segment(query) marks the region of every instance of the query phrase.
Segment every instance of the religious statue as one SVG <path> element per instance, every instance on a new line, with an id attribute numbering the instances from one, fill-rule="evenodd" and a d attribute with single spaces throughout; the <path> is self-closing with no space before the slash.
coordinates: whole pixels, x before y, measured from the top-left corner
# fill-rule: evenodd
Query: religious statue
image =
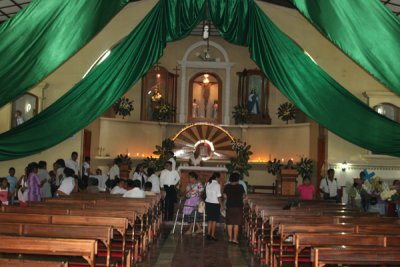
<path id="1" fill-rule="evenodd" d="M 151 99 L 153 102 L 157 102 L 161 101 L 162 95 L 159 90 L 159 89 L 158 85 L 154 85 L 156 86 L 153 86 L 152 91 L 153 89 L 153 95 L 152 93 Z"/>
<path id="2" fill-rule="evenodd" d="M 204 84 L 202 88 L 203 90 L 202 89 L 202 94 L 204 101 L 204 117 L 207 118 L 207 110 L 208 102 L 210 95 L 210 84 L 206 83 L 208 84 Z"/>
<path id="3" fill-rule="evenodd" d="M 198 116 L 199 105 L 197 104 L 196 99 L 193 99 L 192 108 L 192 118 L 197 118 Z"/>
<path id="4" fill-rule="evenodd" d="M 253 89 L 252 89 L 250 94 L 248 98 L 247 108 L 249 113 L 252 114 L 260 114 L 259 99 L 259 98 L 255 90 Z"/>
<path id="5" fill-rule="evenodd" d="M 218 116 L 218 101 L 216 100 L 214 100 L 214 103 L 212 109 L 212 119 L 216 120 Z"/>

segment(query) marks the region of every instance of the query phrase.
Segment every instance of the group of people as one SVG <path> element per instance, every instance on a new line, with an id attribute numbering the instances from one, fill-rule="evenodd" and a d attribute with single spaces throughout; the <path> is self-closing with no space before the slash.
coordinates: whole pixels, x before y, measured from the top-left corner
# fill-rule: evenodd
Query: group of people
<path id="1" fill-rule="evenodd" d="M 192 234 L 193 230 L 197 229 L 194 233 L 202 233 L 201 225 L 198 223 L 194 226 L 194 217 L 196 213 L 196 208 L 200 207 L 203 200 L 205 203 L 205 211 L 207 219 L 207 239 L 217 241 L 216 232 L 216 226 L 220 219 L 221 214 L 225 214 L 225 218 L 229 243 L 238 244 L 238 240 L 239 226 L 243 224 L 243 208 L 246 197 L 246 192 L 244 187 L 239 183 L 240 179 L 240 174 L 236 172 L 232 173 L 229 178 L 229 181 L 222 190 L 220 183 L 220 174 L 216 172 L 213 173 L 208 182 L 204 185 L 200 182 L 197 173 L 192 171 L 193 172 L 189 172 L 189 182 L 186 188 L 186 200 L 184 205 L 183 212 L 186 216 L 187 220 L 190 224 L 185 234 Z M 205 212 L 198 209 L 197 212 Z"/>
<path id="2" fill-rule="evenodd" d="M 10 167 L 8 173 L 9 175 L 1 179 L 1 193 L 0 200 L 3 205 L 13 204 L 17 200 L 22 207 L 28 201 L 32 202 L 39 201 L 43 198 L 48 198 L 60 195 L 68 195 L 77 190 L 78 181 L 78 176 L 76 175 L 75 168 L 70 168 L 74 163 L 72 164 L 68 161 L 73 161 L 76 152 L 74 152 L 71 160 L 64 161 L 63 159 L 59 159 L 53 164 L 54 169 L 49 172 L 47 169 L 47 162 L 43 161 L 29 163 L 24 170 L 24 174 L 17 178 L 15 175 L 16 171 L 14 167 Z M 70 167 L 67 167 L 67 161 L 68 163 Z"/>

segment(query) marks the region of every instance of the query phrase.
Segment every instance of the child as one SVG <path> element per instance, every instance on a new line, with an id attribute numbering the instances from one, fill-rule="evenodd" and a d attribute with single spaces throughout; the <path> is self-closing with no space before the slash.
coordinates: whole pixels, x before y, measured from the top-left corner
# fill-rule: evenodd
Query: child
<path id="1" fill-rule="evenodd" d="M 110 192 L 110 194 L 125 194 L 123 193 L 127 192 L 126 187 L 126 181 L 123 179 L 116 178 L 115 181 L 117 183 L 116 186 L 114 186 Z"/>
<path id="2" fill-rule="evenodd" d="M 314 199 L 315 191 L 315 189 L 313 185 L 311 185 L 311 181 L 310 178 L 306 177 L 304 178 L 303 179 L 303 184 L 299 186 L 298 187 L 298 192 L 300 200 L 310 200 Z"/>
<path id="3" fill-rule="evenodd" d="M 16 177 L 15 176 L 15 172 L 16 172 L 14 167 L 10 167 L 12 168 L 9 168 L 9 176 L 6 177 L 7 180 L 9 185 L 10 199 L 11 205 L 13 205 L 14 201 L 14 197 L 16 194 L 16 186 L 18 181 Z"/>
<path id="4" fill-rule="evenodd" d="M 1 205 L 8 205 L 9 203 L 9 193 L 8 182 L 6 178 L 0 178 L 0 201 Z"/>

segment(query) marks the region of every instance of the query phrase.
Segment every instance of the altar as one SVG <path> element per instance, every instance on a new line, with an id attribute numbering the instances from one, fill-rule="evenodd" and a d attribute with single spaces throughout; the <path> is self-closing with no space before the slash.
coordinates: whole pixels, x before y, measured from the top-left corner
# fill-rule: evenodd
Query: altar
<path id="1" fill-rule="evenodd" d="M 180 175 L 180 192 L 184 193 L 186 189 L 186 187 L 189 182 L 189 172 L 193 171 L 196 172 L 199 178 L 199 181 L 203 184 L 207 183 L 210 177 L 212 176 L 213 172 L 219 172 L 220 174 L 220 180 L 221 190 L 223 189 L 224 185 L 227 180 L 227 171 L 226 167 L 211 167 L 191 166 L 181 166 L 177 168 Z"/>

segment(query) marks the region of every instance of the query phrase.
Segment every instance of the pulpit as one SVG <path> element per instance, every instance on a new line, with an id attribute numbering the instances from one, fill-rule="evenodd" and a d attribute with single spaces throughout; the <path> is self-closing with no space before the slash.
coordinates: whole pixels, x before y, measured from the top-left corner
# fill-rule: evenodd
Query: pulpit
<path id="1" fill-rule="evenodd" d="M 279 195 L 286 196 L 295 196 L 296 194 L 296 187 L 297 183 L 298 171 L 297 169 L 282 169 L 279 171 L 281 172 L 277 174 L 277 191 Z"/>
<path id="2" fill-rule="evenodd" d="M 221 190 L 223 189 L 226 179 L 227 181 L 226 175 L 227 177 L 227 169 L 224 167 L 210 167 L 190 166 L 180 166 L 178 169 L 181 178 L 180 182 L 180 186 L 179 186 L 181 194 L 183 194 L 184 193 L 189 182 L 189 172 L 194 171 L 198 175 L 199 179 L 199 181 L 203 184 L 207 183 L 210 177 L 212 176 L 213 172 L 219 172 L 220 174 L 220 178 Z"/>

